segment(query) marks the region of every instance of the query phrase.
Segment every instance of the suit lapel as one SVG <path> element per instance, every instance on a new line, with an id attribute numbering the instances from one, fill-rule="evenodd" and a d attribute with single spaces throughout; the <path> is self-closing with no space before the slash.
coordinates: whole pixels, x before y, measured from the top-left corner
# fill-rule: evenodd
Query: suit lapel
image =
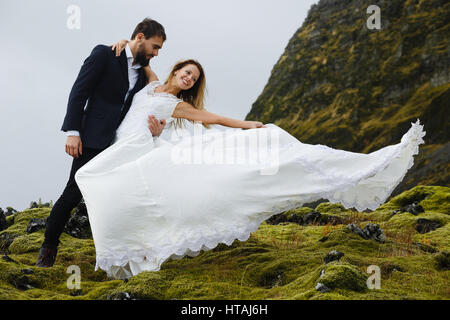
<path id="1" fill-rule="evenodd" d="M 139 74 L 138 81 L 137 81 L 135 86 L 136 92 L 143 88 L 145 85 L 146 80 L 146 76 L 145 73 L 144 68 L 141 67 L 139 70 Z"/>
<path id="2" fill-rule="evenodd" d="M 128 65 L 127 58 L 125 50 L 124 49 L 121 53 L 121 54 L 119 57 L 119 61 L 121 66 L 121 70 L 123 75 L 125 79 L 127 84 L 127 89 L 129 86 L 128 69 Z"/>
<path id="3" fill-rule="evenodd" d="M 129 109 L 129 105 L 131 105 L 131 101 L 133 98 L 134 94 L 144 87 L 144 83 L 146 78 L 143 68 L 140 68 L 139 71 L 139 75 L 135 85 L 130 92 L 130 93 L 128 96 L 126 102 L 125 100 L 125 104 Z"/>

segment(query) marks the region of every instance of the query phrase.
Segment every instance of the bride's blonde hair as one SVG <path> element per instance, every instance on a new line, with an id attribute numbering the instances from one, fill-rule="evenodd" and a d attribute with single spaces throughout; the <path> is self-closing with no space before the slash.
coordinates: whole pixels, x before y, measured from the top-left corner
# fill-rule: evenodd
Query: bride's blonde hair
<path id="1" fill-rule="evenodd" d="M 196 66 L 200 72 L 200 76 L 192 87 L 188 90 L 183 90 L 178 93 L 177 97 L 190 104 L 199 110 L 205 110 L 204 105 L 204 100 L 206 89 L 206 81 L 205 74 L 203 68 L 199 62 L 193 59 L 187 59 L 189 60 L 178 61 L 174 66 L 164 84 L 170 83 L 175 75 L 173 74 L 187 65 L 191 64 Z M 183 126 L 183 118 L 176 118 L 175 128 Z M 207 124 L 203 124 L 204 127 L 208 128 L 211 127 Z M 193 121 L 189 120 L 190 121 L 193 123 Z"/>

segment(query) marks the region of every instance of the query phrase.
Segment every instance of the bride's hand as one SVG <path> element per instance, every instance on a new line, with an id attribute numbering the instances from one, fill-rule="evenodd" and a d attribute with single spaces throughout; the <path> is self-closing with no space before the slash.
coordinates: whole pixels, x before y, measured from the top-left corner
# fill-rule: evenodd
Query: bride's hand
<path id="1" fill-rule="evenodd" d="M 116 43 L 111 46 L 113 51 L 115 50 L 116 52 L 116 56 L 120 56 L 120 54 L 125 48 L 128 42 L 128 40 L 120 40 L 120 41 Z"/>
<path id="2" fill-rule="evenodd" d="M 244 129 L 261 128 L 266 128 L 266 127 L 262 122 L 256 121 L 245 121 L 245 127 Z"/>

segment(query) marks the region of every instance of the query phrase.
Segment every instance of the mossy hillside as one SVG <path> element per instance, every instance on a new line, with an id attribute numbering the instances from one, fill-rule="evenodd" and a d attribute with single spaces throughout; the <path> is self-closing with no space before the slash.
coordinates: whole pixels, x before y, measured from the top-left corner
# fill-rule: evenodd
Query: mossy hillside
<path id="1" fill-rule="evenodd" d="M 340 216 L 345 223 L 334 225 L 284 223 L 273 225 L 265 222 L 244 242 L 236 240 L 229 246 L 222 244 L 211 250 L 202 252 L 197 257 L 166 261 L 159 272 L 145 272 L 133 277 L 127 282 L 109 279 L 102 270 L 94 271 L 95 261 L 95 247 L 92 239 L 77 239 L 63 233 L 55 266 L 51 268 L 38 268 L 34 266 L 43 237 L 44 229 L 28 234 L 25 230 L 31 218 L 45 218 L 50 212 L 49 208 L 31 209 L 16 213 L 10 220 L 14 222 L 0 234 L 8 233 L 17 236 L 9 247 L 9 257 L 16 262 L 10 262 L 0 259 L 0 299 L 113 299 L 119 297 L 121 292 L 127 292 L 134 299 L 375 299 L 450 299 L 449 284 L 450 274 L 446 252 L 450 252 L 450 230 L 448 206 L 449 188 L 434 186 L 418 186 L 399 195 L 372 212 L 360 212 L 344 208 L 341 204 L 321 203 L 313 209 L 304 207 L 286 213 L 306 214 L 314 210 L 326 215 Z M 387 239 L 385 243 L 364 239 L 345 228 L 348 221 L 363 226 L 368 222 L 377 223 L 384 229 Z M 368 278 L 367 268 L 372 264 L 381 268 L 381 290 L 372 290 L 363 287 L 364 278 Z M 425 234 L 419 234 L 414 228 L 415 221 L 422 217 L 440 220 L 443 226 Z M 81 290 L 69 289 L 66 284 L 68 277 L 67 269 L 72 264 L 81 268 Z M 415 200 L 426 210 L 416 216 L 406 212 L 392 215 L 393 211 Z M 337 250 L 345 254 L 340 260 L 324 264 L 323 257 L 332 250 Z M 332 290 L 323 294 L 315 289 L 317 282 L 325 282 Z M 327 236 L 327 241 L 318 241 Z"/>
<path id="2" fill-rule="evenodd" d="M 375 211 L 381 211 L 389 209 L 394 210 L 399 207 L 402 207 L 406 205 L 414 202 L 418 202 L 426 211 L 435 211 L 439 209 L 445 214 L 450 215 L 450 195 L 446 188 L 441 188 L 430 186 L 424 186 L 420 185 L 412 189 L 404 192 L 400 195 L 393 197 L 390 201 L 383 204 Z"/>
<path id="3" fill-rule="evenodd" d="M 349 289 L 355 291 L 362 291 L 367 290 L 367 275 L 363 273 L 360 269 L 348 263 L 338 262 L 331 262 L 325 266 L 324 270 L 324 274 L 319 277 L 319 281 L 325 285 L 329 288 L 334 289 Z"/>
<path id="4" fill-rule="evenodd" d="M 334 148 L 357 152 L 368 153 L 389 145 L 399 143 L 402 136 L 410 127 L 410 123 L 419 118 L 427 133 L 414 165 L 401 183 L 392 194 L 396 195 L 417 185 L 449 185 L 449 130 L 448 103 L 450 96 L 450 48 L 449 43 L 450 25 L 446 18 L 450 13 L 450 5 L 447 1 L 437 0 L 420 1 L 416 0 L 371 1 L 365 0 L 340 1 L 322 0 L 312 6 L 302 26 L 293 36 L 276 64 L 264 89 L 253 105 L 246 119 L 276 124 L 289 132 L 304 143 L 327 145 Z M 379 5 L 381 12 L 381 30 L 368 30 L 366 23 L 369 16 L 365 10 L 371 5 Z"/>

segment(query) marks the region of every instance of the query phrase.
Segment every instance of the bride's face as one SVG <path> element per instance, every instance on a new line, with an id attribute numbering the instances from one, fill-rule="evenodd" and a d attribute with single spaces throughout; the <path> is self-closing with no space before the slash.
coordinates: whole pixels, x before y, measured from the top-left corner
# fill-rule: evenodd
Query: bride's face
<path id="1" fill-rule="evenodd" d="M 189 64 L 174 72 L 174 81 L 176 81 L 177 86 L 182 90 L 187 90 L 193 87 L 193 86 L 199 78 L 200 76 L 200 72 L 197 66 L 192 64 Z"/>

